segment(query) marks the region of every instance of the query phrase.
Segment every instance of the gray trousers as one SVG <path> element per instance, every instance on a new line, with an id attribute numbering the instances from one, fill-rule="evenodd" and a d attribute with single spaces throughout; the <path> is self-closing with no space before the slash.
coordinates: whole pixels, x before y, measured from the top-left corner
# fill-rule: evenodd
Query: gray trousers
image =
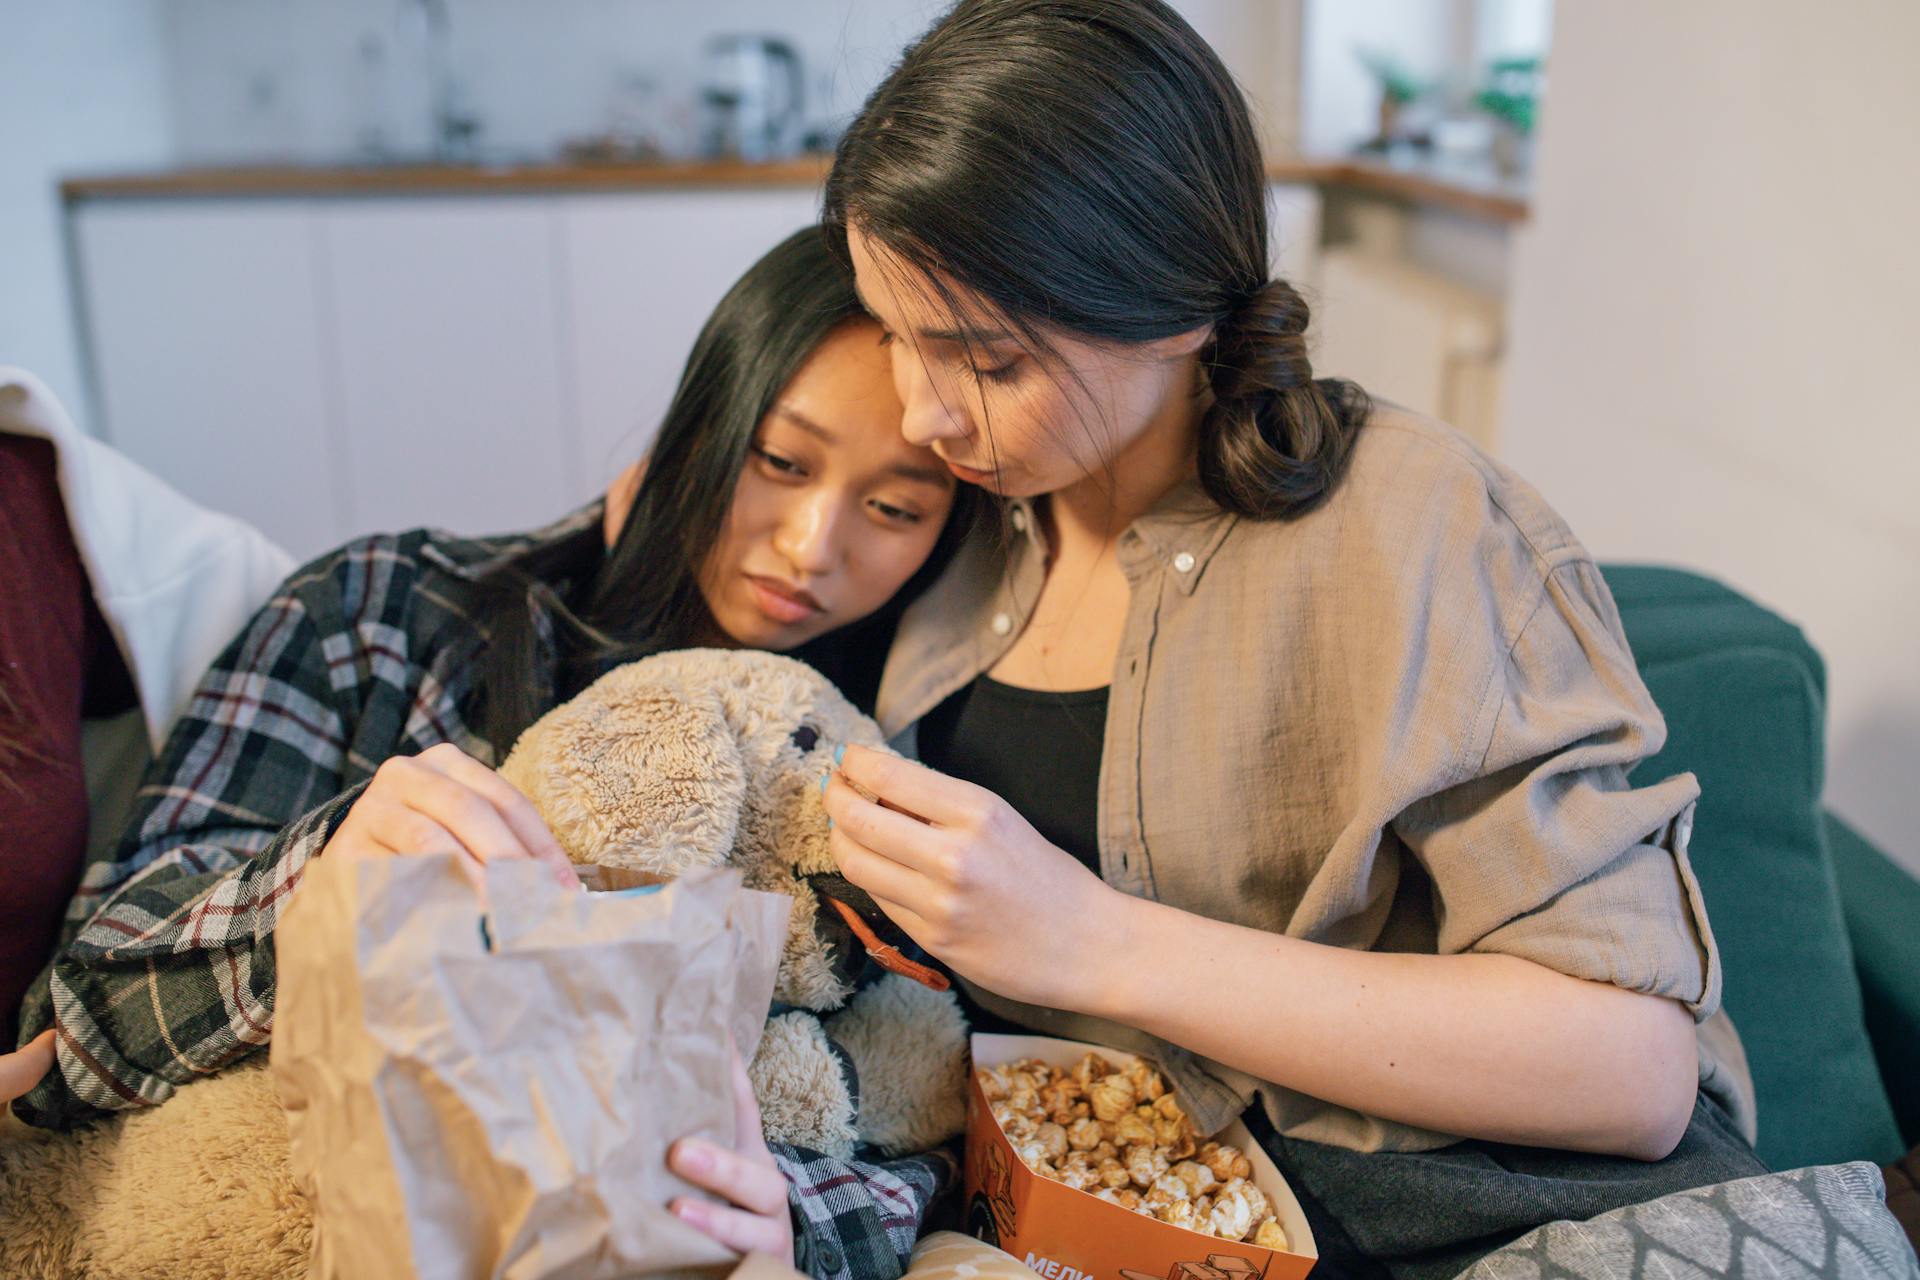
<path id="1" fill-rule="evenodd" d="M 1287 1179 L 1303 1207 L 1321 1256 L 1312 1280 L 1449 1280 L 1481 1257 L 1548 1221 L 1577 1220 L 1679 1191 L 1769 1172 L 1720 1106 L 1701 1093 L 1682 1141 L 1666 1159 L 1656 1162 L 1471 1140 L 1432 1152 L 1365 1154 L 1277 1135 L 1256 1105 L 1246 1114 L 1247 1125 Z"/>

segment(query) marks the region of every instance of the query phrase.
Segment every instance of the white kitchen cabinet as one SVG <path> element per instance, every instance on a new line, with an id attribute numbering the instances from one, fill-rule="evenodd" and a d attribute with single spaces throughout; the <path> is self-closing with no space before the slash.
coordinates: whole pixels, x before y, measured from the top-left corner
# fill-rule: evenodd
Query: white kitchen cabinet
<path id="1" fill-rule="evenodd" d="M 342 385 L 341 434 L 351 477 L 350 533 L 427 524 L 475 534 L 523 529 L 554 519 L 589 496 L 582 478 L 577 424 L 561 374 L 561 317 L 556 295 L 554 201 L 538 197 L 435 198 L 337 200 L 327 208 L 323 223 L 328 322 Z"/>
<path id="2" fill-rule="evenodd" d="M 111 443 L 200 503 L 245 517 L 299 555 L 311 554 L 335 542 L 348 515 L 342 491 L 346 462 L 329 427 L 337 408 L 320 332 L 316 224 L 309 204 L 283 201 L 201 202 L 94 203 L 79 208 L 74 229 L 87 288 L 85 309 L 104 431 Z"/>
<path id="3" fill-rule="evenodd" d="M 753 190 L 693 190 L 573 197 L 561 202 L 564 289 L 568 304 L 570 365 L 588 483 L 603 485 L 648 447 L 669 403 L 698 332 L 717 303 L 744 270 L 786 236 L 818 219 L 819 193 L 807 188 L 769 188 Z"/>

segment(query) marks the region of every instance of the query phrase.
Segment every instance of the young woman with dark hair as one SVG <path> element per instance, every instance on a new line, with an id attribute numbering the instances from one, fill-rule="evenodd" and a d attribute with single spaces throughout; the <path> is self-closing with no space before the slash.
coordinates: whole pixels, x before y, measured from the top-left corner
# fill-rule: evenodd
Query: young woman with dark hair
<path id="1" fill-rule="evenodd" d="M 1697 785 L 1691 776 L 1626 781 L 1665 738 L 1595 563 L 1540 496 L 1449 428 L 1311 374 L 1305 302 L 1269 272 L 1265 174 L 1244 101 L 1214 53 L 1161 0 L 963 0 L 907 51 L 843 136 L 827 188 L 826 220 L 868 309 L 887 329 L 908 439 L 1006 500 L 1001 537 L 986 529 L 903 617 L 878 695 L 878 718 L 891 735 L 915 726 L 921 764 L 851 750 L 836 777 L 827 791 L 843 871 L 959 975 L 983 1016 L 1156 1055 L 1208 1132 L 1246 1111 L 1305 1204 L 1327 1266 L 1337 1274 L 1445 1277 L 1531 1227 L 1762 1170 L 1750 1147 L 1751 1091 L 1719 1017 L 1720 966 L 1686 852 Z"/>
<path id="2" fill-rule="evenodd" d="M 528 801 L 491 770 L 527 723 L 617 664 L 670 648 L 704 645 L 781 649 L 815 663 L 868 707 L 897 613 L 967 534 L 975 498 L 924 449 L 904 442 L 880 336 L 814 228 L 769 252 L 724 297 L 700 336 L 642 474 L 625 476 L 601 502 L 533 534 L 469 539 L 426 530 L 357 540 L 294 573 L 215 663 L 172 732 L 113 858 L 85 869 L 56 958 L 21 1008 L 22 1043 L 57 1024 L 58 1067 L 14 1105 L 28 1122 L 62 1128 L 109 1110 L 162 1102 L 177 1086 L 259 1049 L 271 1034 L 275 926 L 309 859 L 456 852 L 477 860 L 536 857 L 571 879 L 566 860 Z M 735 1072 L 736 1101 L 754 1116 L 733 1150 L 682 1142 L 670 1156 L 677 1171 L 733 1206 L 687 1197 L 675 1209 L 730 1247 L 792 1257 L 819 1274 L 886 1280 L 903 1268 L 919 1218 L 951 1168 L 938 1153 L 876 1165 L 765 1146 L 743 1072 Z"/>

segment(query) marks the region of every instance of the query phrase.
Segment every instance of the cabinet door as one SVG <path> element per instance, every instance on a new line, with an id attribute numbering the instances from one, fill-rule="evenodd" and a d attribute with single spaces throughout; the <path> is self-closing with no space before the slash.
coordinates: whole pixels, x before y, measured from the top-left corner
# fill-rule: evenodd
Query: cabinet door
<path id="1" fill-rule="evenodd" d="M 432 525 L 472 534 L 511 531 L 547 523 L 586 499 L 574 414 L 562 380 L 556 297 L 554 201 L 540 198 L 492 197 L 486 199 L 428 198 L 339 201 L 325 212 L 326 297 L 342 383 L 344 442 L 349 471 L 350 521 L 357 532 Z"/>
<path id="2" fill-rule="evenodd" d="M 718 301 L 744 270 L 786 236 L 818 219 L 819 194 L 811 189 L 730 190 L 722 191 L 656 191 L 633 194 L 571 197 L 563 203 L 563 250 L 572 368 L 588 482 L 602 485 L 648 447 L 674 391 L 695 337 Z"/>
<path id="3" fill-rule="evenodd" d="M 332 397 L 316 310 L 316 226 L 313 208 L 304 202 L 158 201 L 83 205 L 73 214 L 85 293 L 84 309 L 105 434 L 112 444 L 201 504 L 245 518 L 302 559 L 338 542 L 345 512 L 339 485 L 343 461 L 328 438 Z"/>

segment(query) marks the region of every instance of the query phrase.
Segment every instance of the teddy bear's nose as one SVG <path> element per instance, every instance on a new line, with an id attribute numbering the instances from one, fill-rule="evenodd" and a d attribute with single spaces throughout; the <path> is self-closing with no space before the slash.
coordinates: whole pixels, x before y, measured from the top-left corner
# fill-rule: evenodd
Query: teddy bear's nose
<path id="1" fill-rule="evenodd" d="M 794 730 L 791 736 L 794 742 L 803 753 L 809 751 L 817 744 L 819 737 L 818 730 L 812 726 L 803 724 Z"/>

